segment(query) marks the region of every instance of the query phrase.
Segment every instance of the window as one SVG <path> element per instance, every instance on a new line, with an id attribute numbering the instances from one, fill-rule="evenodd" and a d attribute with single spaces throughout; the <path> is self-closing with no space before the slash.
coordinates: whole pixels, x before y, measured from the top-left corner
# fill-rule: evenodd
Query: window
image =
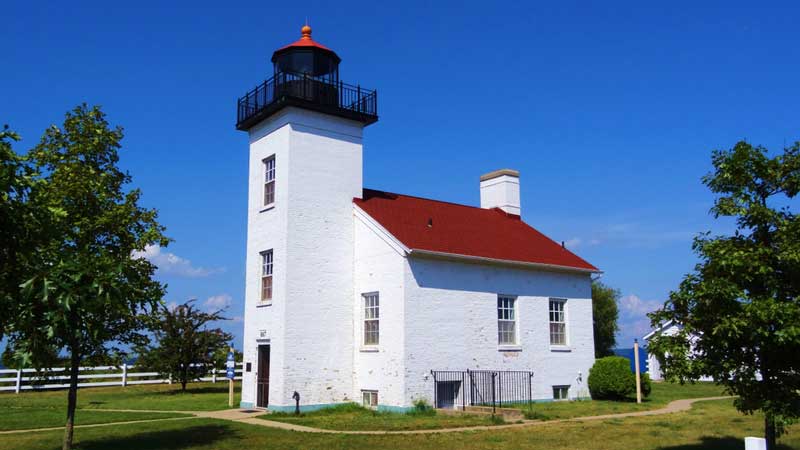
<path id="1" fill-rule="evenodd" d="M 375 346 L 379 344 L 379 297 L 378 293 L 371 293 L 367 294 L 363 294 L 362 296 L 364 300 L 364 337 L 363 344 Z"/>
<path id="2" fill-rule="evenodd" d="M 378 391 L 366 390 L 362 390 L 362 406 L 369 408 L 377 408 L 378 404 Z"/>
<path id="3" fill-rule="evenodd" d="M 516 317 L 515 310 L 516 298 L 507 296 L 498 296 L 497 301 L 498 327 L 498 343 L 501 345 L 513 345 L 517 343 L 516 336 Z"/>
<path id="4" fill-rule="evenodd" d="M 272 298 L 272 290 L 273 282 L 272 284 L 273 266 L 273 250 L 268 250 L 260 253 L 261 257 L 261 302 L 270 302 Z"/>
<path id="5" fill-rule="evenodd" d="M 570 386 L 566 385 L 567 386 L 553 386 L 553 400 L 568 400 L 569 398 L 568 394 Z"/>
<path id="6" fill-rule="evenodd" d="M 275 201 L 275 173 L 276 169 L 275 164 L 275 157 L 271 156 L 263 161 L 265 173 L 264 196 L 264 206 L 272 205 Z"/>
<path id="7" fill-rule="evenodd" d="M 550 339 L 550 345 L 567 345 L 566 334 L 566 323 L 565 308 L 566 300 L 560 299 L 550 299 L 549 304 Z"/>

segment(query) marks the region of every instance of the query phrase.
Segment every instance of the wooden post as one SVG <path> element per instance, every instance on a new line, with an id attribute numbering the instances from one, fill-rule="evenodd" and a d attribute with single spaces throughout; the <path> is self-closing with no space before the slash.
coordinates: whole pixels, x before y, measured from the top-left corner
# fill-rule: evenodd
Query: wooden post
<path id="1" fill-rule="evenodd" d="M 127 386 L 127 370 L 128 368 L 127 363 L 123 363 L 122 368 L 122 381 L 121 385 L 124 387 Z"/>
<path id="2" fill-rule="evenodd" d="M 634 344 L 634 352 L 636 384 L 636 391 L 637 403 L 642 403 L 641 388 L 640 368 L 639 355 L 639 348 L 638 339 L 635 339 Z"/>
<path id="3" fill-rule="evenodd" d="M 21 390 L 22 378 L 22 369 L 18 369 L 17 372 L 16 380 L 15 393 L 19 394 Z"/>

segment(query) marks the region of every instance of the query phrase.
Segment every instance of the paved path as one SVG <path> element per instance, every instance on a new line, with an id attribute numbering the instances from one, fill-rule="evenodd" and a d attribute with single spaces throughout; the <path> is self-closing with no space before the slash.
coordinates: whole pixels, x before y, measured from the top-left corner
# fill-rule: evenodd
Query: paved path
<path id="1" fill-rule="evenodd" d="M 148 419 L 84 425 L 76 425 L 75 428 L 90 428 L 119 425 L 205 418 L 225 420 L 272 428 L 301 432 L 335 434 L 370 435 L 423 434 L 448 433 L 470 431 L 481 431 L 539 426 L 561 423 L 591 421 L 621 418 L 660 415 L 690 410 L 694 402 L 729 399 L 734 397 L 720 396 L 701 398 L 676 400 L 659 409 L 563 419 L 545 421 L 525 420 L 518 423 L 503 425 L 414 430 L 376 431 L 356 431 L 323 429 L 257 418 L 258 415 L 263 415 L 264 411 L 233 409 L 217 411 L 171 411 L 149 410 L 111 409 L 90 409 L 95 411 L 124 412 L 177 413 L 190 415 L 186 417 L 174 417 L 159 419 Z M 18 430 L 0 431 L 0 435 L 22 433 L 63 430 L 63 426 L 46 428 Z"/>

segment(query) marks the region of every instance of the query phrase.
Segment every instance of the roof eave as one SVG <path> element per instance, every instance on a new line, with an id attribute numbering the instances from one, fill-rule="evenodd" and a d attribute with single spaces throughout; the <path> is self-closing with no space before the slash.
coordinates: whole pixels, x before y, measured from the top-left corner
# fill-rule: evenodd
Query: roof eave
<path id="1" fill-rule="evenodd" d="M 423 257 L 427 256 L 430 257 L 459 260 L 480 263 L 532 268 L 551 271 L 581 273 L 586 274 L 599 274 L 604 273 L 600 270 L 595 268 L 592 269 L 551 264 L 501 259 L 470 255 L 467 255 L 411 248 L 409 251 L 410 256 L 418 255 Z"/>

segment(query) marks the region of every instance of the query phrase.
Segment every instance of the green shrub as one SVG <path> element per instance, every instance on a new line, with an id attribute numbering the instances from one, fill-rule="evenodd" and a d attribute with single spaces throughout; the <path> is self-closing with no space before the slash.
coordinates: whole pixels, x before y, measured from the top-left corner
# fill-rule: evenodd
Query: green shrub
<path id="1" fill-rule="evenodd" d="M 413 409 L 406 414 L 413 415 L 418 415 L 431 416 L 436 414 L 436 412 L 432 406 L 424 399 L 418 399 L 413 401 Z"/>
<path id="2" fill-rule="evenodd" d="M 588 386 L 593 399 L 623 400 L 633 393 L 635 393 L 635 376 L 630 369 L 630 359 L 618 356 L 611 356 L 598 359 L 590 370 L 588 378 Z"/>
<path id="3" fill-rule="evenodd" d="M 641 382 L 641 389 L 643 397 L 648 397 L 652 390 L 652 383 L 648 373 L 643 373 L 640 378 Z"/>

